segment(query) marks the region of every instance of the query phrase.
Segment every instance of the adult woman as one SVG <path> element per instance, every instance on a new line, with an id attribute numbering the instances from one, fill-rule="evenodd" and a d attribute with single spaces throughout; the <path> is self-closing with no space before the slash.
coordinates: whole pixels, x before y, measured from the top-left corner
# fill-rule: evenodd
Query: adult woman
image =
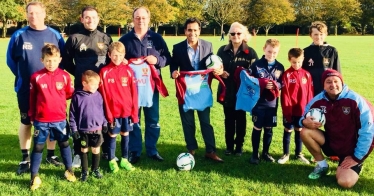
<path id="1" fill-rule="evenodd" d="M 223 60 L 224 71 L 221 76 L 226 86 L 225 100 L 223 102 L 219 101 L 223 106 L 225 118 L 225 131 L 226 149 L 225 154 L 229 155 L 234 153 L 240 157 L 243 151 L 242 149 L 246 132 L 246 112 L 239 110 L 235 110 L 236 99 L 236 95 L 239 84 L 235 84 L 234 75 L 235 71 L 238 67 L 242 67 L 248 69 L 255 60 L 259 59 L 254 49 L 248 46 L 247 43 L 250 37 L 248 30 L 245 26 L 237 22 L 231 24 L 229 32 L 229 44 L 220 47 L 217 54 Z M 220 94 L 222 89 L 221 85 L 219 85 L 217 94 Z"/>

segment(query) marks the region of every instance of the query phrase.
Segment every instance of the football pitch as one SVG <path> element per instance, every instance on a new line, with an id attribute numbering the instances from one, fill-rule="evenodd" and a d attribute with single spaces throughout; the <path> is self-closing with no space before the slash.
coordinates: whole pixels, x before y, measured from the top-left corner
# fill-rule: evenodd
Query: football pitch
<path id="1" fill-rule="evenodd" d="M 214 127 L 217 147 L 217 154 L 226 162 L 222 163 L 215 163 L 204 158 L 205 148 L 196 114 L 197 127 L 196 136 L 199 146 L 195 156 L 196 165 L 192 171 L 176 171 L 176 159 L 179 154 L 187 151 L 185 145 L 175 92 L 174 80 L 170 79 L 169 67 L 165 67 L 162 71 L 164 81 L 169 91 L 169 97 L 160 98 L 160 118 L 161 134 L 158 144 L 159 153 L 166 161 L 157 163 L 146 156 L 144 149 L 139 163 L 135 164 L 136 170 L 129 172 L 122 170 L 115 174 L 109 172 L 107 161 L 101 160 L 100 167 L 104 177 L 99 180 L 90 175 L 85 183 L 78 181 L 71 183 L 66 181 L 63 176 L 64 169 L 49 165 L 45 163 L 46 150 L 44 150 L 42 165 L 39 172 L 42 183 L 41 187 L 35 191 L 32 195 L 372 195 L 374 191 L 374 152 L 364 161 L 364 167 L 359 180 L 352 189 L 346 190 L 339 187 L 336 182 L 335 173 L 337 163 L 329 161 L 331 174 L 318 180 L 309 180 L 308 175 L 313 169 L 315 165 L 305 165 L 292 159 L 284 165 L 262 162 L 258 165 L 252 165 L 248 162 L 252 152 L 251 141 L 252 121 L 247 114 L 247 133 L 245 137 L 244 152 L 241 157 L 231 155 L 225 157 L 224 120 L 223 109 L 219 103 L 215 102 L 211 111 L 211 122 Z M 14 77 L 6 64 L 6 51 L 9 39 L 0 39 L 0 70 L 3 74 L 0 79 L 0 195 L 30 195 L 29 184 L 30 174 L 17 176 L 16 172 L 21 156 L 18 138 L 19 114 L 15 92 L 13 91 Z M 374 75 L 372 63 L 372 59 L 374 52 L 374 36 L 337 36 L 329 35 L 326 40 L 338 49 L 344 82 L 352 89 L 374 103 Z M 249 44 L 255 49 L 260 58 L 263 53 L 262 48 L 266 39 L 274 37 L 279 39 L 281 43 L 281 49 L 277 59 L 283 64 L 286 70 L 290 66 L 287 60 L 287 53 L 289 49 L 296 46 L 303 48 L 312 42 L 308 36 L 301 36 L 297 39 L 293 36 L 257 36 L 252 38 Z M 276 160 L 282 156 L 282 139 L 283 133 L 281 109 L 278 109 L 278 125 L 274 130 L 270 152 Z M 202 38 L 213 43 L 214 53 L 221 46 L 228 43 L 228 38 L 219 42 L 220 36 L 203 37 Z M 174 44 L 184 40 L 183 36 L 177 37 L 165 37 L 170 53 Z M 293 133 L 290 148 L 292 158 L 295 149 Z M 217 81 L 214 81 L 212 87 L 214 98 L 217 91 Z M 310 158 L 310 154 L 304 146 L 303 151 L 306 157 Z M 75 169 L 75 175 L 80 178 L 80 169 Z M 117 158 L 121 149 L 117 148 Z M 118 37 L 113 37 L 114 41 L 118 41 Z M 59 155 L 59 147 L 55 153 Z M 120 146 L 119 139 L 116 146 Z"/>

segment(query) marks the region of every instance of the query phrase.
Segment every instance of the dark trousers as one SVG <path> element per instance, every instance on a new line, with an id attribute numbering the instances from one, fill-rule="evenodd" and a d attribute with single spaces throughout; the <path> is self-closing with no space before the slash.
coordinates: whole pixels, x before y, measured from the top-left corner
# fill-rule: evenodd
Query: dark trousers
<path id="1" fill-rule="evenodd" d="M 234 150 L 234 146 L 235 144 L 237 149 L 243 148 L 242 147 L 244 142 L 244 138 L 246 134 L 246 112 L 241 110 L 235 110 L 235 108 L 231 107 L 227 107 L 223 107 L 225 118 L 225 134 L 226 146 L 227 150 L 229 150 L 233 151 Z"/>
<path id="2" fill-rule="evenodd" d="M 183 109 L 183 105 L 179 105 L 179 111 L 182 124 L 182 126 L 187 147 L 188 150 L 194 150 L 198 148 L 197 139 L 196 141 L 195 135 L 196 131 L 195 120 L 194 114 L 195 110 L 188 110 L 186 113 Z M 202 134 L 205 144 L 207 153 L 214 152 L 216 151 L 215 139 L 214 132 L 213 128 L 210 123 L 210 106 L 203 111 L 197 111 L 198 116 L 200 124 Z"/>

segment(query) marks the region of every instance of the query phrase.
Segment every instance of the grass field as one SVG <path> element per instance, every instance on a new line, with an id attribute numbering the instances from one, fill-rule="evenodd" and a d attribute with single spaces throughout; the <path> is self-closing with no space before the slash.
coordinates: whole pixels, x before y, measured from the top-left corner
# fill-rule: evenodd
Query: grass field
<path id="1" fill-rule="evenodd" d="M 248 161 L 252 151 L 250 139 L 252 124 L 248 114 L 247 135 L 245 139 L 244 153 L 242 157 L 224 156 L 225 144 L 224 139 L 223 112 L 220 104 L 214 103 L 211 115 L 211 121 L 214 128 L 219 156 L 226 161 L 222 164 L 214 163 L 204 158 L 205 147 L 198 126 L 197 137 L 200 147 L 195 157 L 197 166 L 190 172 L 178 172 L 175 168 L 175 160 L 179 153 L 186 151 L 175 95 L 174 81 L 169 78 L 169 67 L 163 69 L 164 80 L 169 91 L 170 97 L 160 99 L 161 127 L 161 136 L 158 143 L 158 150 L 165 159 L 162 163 L 155 162 L 147 158 L 144 151 L 140 162 L 135 165 L 136 170 L 132 172 L 127 172 L 123 170 L 116 174 L 109 173 L 106 160 L 101 162 L 101 168 L 104 173 L 104 179 L 98 180 L 90 177 L 87 183 L 78 182 L 70 183 L 63 179 L 63 168 L 58 168 L 42 163 L 40 171 L 40 176 L 43 182 L 42 187 L 33 193 L 33 195 L 372 195 L 374 191 L 374 154 L 365 161 L 365 166 L 356 186 L 349 190 L 342 189 L 336 184 L 335 175 L 336 163 L 329 162 L 333 171 L 330 175 L 319 180 L 310 180 L 306 177 L 312 170 L 315 165 L 304 165 L 295 161 L 283 165 L 262 162 L 258 165 L 250 165 Z M 13 88 L 14 77 L 5 63 L 6 50 L 9 39 L 0 39 L 0 70 L 3 74 L 0 78 L 0 147 L 0 195 L 29 195 L 29 174 L 17 176 L 15 172 L 21 157 L 17 136 L 19 123 L 19 117 L 16 98 Z M 372 62 L 374 37 L 329 36 L 327 41 L 338 48 L 345 83 L 352 89 L 364 96 L 374 104 L 374 99 Z M 282 132 L 281 112 L 278 114 L 278 127 L 274 129 L 273 141 L 269 151 L 277 160 L 282 154 Z M 282 44 L 280 53 L 277 59 L 288 69 L 287 53 L 290 48 L 296 45 L 295 37 L 289 36 L 279 36 L 278 38 Z M 251 40 L 250 44 L 256 51 L 261 57 L 263 44 L 268 37 L 259 36 Z M 212 42 L 215 52 L 222 45 L 227 44 L 227 40 L 223 42 L 218 41 L 220 37 L 204 37 L 202 38 Z M 171 52 L 173 45 L 185 39 L 184 37 L 165 37 Z M 303 48 L 312 42 L 308 37 L 299 37 L 298 45 Z M 292 136 L 290 152 L 294 151 L 293 136 Z M 214 82 L 212 88 L 215 96 L 217 82 Z M 80 170 L 75 170 L 76 177 L 80 177 Z M 310 155 L 304 147 L 304 152 L 308 158 Z M 118 40 L 117 36 L 112 40 Z M 116 151 L 118 157 L 120 152 Z"/>

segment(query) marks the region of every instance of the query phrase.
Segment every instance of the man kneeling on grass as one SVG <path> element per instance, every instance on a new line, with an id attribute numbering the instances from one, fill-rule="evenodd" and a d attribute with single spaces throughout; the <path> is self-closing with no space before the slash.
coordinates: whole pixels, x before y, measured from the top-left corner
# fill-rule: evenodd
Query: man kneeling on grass
<path id="1" fill-rule="evenodd" d="M 323 131 L 319 129 L 322 125 L 320 122 L 315 122 L 312 116 L 301 118 L 300 123 L 303 127 L 301 134 L 302 140 L 305 145 L 316 160 L 317 164 L 313 172 L 309 174 L 309 179 L 317 179 L 329 173 L 329 167 L 321 151 L 327 156 L 338 156 L 340 160 L 336 173 L 337 183 L 344 188 L 350 188 L 354 186 L 358 180 L 364 161 L 371 152 L 374 146 L 373 142 L 374 130 L 373 119 L 374 121 L 374 108 L 366 99 L 349 89 L 347 85 L 343 83 L 342 75 L 338 72 L 332 69 L 328 69 L 322 73 L 322 82 L 325 90 L 315 96 L 308 104 L 305 109 L 306 114 L 310 108 L 320 108 L 324 113 L 326 120 Z"/>

